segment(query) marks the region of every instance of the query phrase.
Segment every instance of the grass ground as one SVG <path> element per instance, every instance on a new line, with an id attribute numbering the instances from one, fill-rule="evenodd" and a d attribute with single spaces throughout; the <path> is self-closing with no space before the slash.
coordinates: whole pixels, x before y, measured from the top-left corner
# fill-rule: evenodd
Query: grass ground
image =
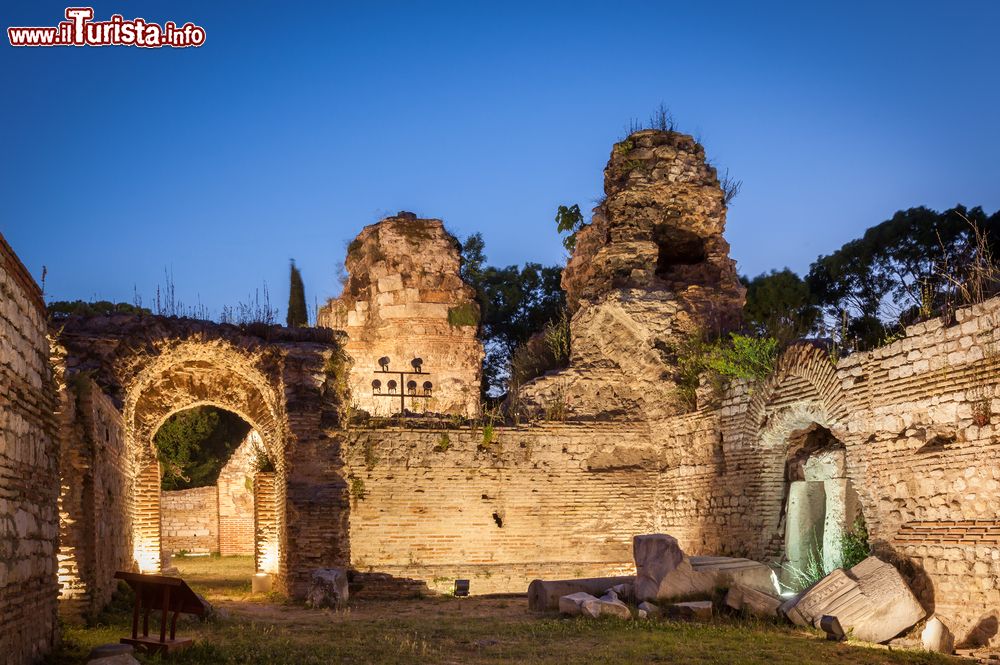
<path id="1" fill-rule="evenodd" d="M 945 663 L 953 661 L 929 654 L 828 642 L 816 633 L 757 621 L 718 617 L 710 625 L 672 622 L 570 619 L 529 613 L 525 597 L 435 597 L 387 602 L 352 602 L 345 611 L 313 610 L 289 603 L 278 596 L 253 596 L 250 592 L 251 559 L 247 557 L 193 558 L 174 559 L 184 578 L 227 616 L 203 622 L 188 618 L 177 633 L 197 638 L 196 645 L 170 658 L 172 663 L 252 665 L 306 665 L 336 663 L 646 663 L 799 665 L 805 663 L 875 665 L 894 663 Z M 84 662 L 90 647 L 116 641 L 130 632 L 130 608 L 124 600 L 113 605 L 92 627 L 65 627 L 63 648 L 47 662 L 59 665 Z M 139 655 L 144 663 L 161 661 Z"/>

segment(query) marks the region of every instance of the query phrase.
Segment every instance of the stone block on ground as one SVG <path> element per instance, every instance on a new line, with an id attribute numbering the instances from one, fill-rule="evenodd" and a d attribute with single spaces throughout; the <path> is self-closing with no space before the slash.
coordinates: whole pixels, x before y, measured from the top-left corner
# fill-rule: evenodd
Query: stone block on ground
<path id="1" fill-rule="evenodd" d="M 599 603 L 600 615 L 611 616 L 615 616 L 624 619 L 632 619 L 632 614 L 630 608 L 620 600 L 615 592 L 610 591 L 599 599 Z"/>
<path id="2" fill-rule="evenodd" d="M 666 615 L 671 618 L 702 621 L 706 621 L 711 620 L 713 613 L 713 603 L 710 601 L 688 601 L 690 602 L 674 603 L 666 606 L 665 611 Z"/>
<path id="3" fill-rule="evenodd" d="M 724 600 L 725 604 L 732 609 L 739 611 L 745 611 L 755 616 L 764 617 L 777 617 L 783 601 L 778 597 L 759 591 L 753 588 L 737 584 L 729 587 Z"/>
<path id="4" fill-rule="evenodd" d="M 953 653 L 955 644 L 954 636 L 944 623 L 936 617 L 932 617 L 926 624 L 921 634 L 921 642 L 924 649 L 928 651 L 949 655 Z"/>
<path id="5" fill-rule="evenodd" d="M 662 611 L 659 606 L 656 605 L 647 601 L 640 602 L 637 609 L 638 610 L 639 619 L 649 619 L 656 618 L 662 615 Z"/>
<path id="6" fill-rule="evenodd" d="M 561 613 L 571 616 L 575 616 L 584 614 L 584 605 L 598 603 L 598 598 L 586 592 L 577 592 L 560 597 L 558 604 L 558 608 Z"/>
<path id="7" fill-rule="evenodd" d="M 776 595 L 780 592 L 777 577 L 772 569 L 763 563 L 743 558 L 712 556 L 691 556 L 690 561 L 694 570 L 701 573 L 712 573 L 715 578 L 715 586 L 724 587 L 739 585 L 753 589 L 771 595 Z"/>
<path id="8" fill-rule="evenodd" d="M 923 618 L 925 612 L 899 573 L 893 566 L 874 557 L 869 557 L 849 570 L 837 569 L 793 600 L 785 603 L 782 608 L 793 623 L 818 627 L 818 621 L 824 615 L 836 616 L 844 629 L 855 639 L 878 643 L 888 641 Z"/>
<path id="9" fill-rule="evenodd" d="M 635 578 L 629 576 L 616 576 L 618 577 L 589 578 L 566 580 L 533 580 L 528 587 L 528 598 L 529 610 L 540 611 L 559 610 L 560 597 L 580 592 L 584 592 L 595 596 L 602 595 L 609 589 L 615 588 L 622 584 L 631 584 Z"/>
<path id="10" fill-rule="evenodd" d="M 349 597 L 348 584 L 348 578 L 346 570 L 339 568 L 325 568 L 314 570 L 311 575 L 310 582 L 306 598 L 307 605 L 314 608 L 341 608 L 347 603 Z"/>
<path id="11" fill-rule="evenodd" d="M 684 554 L 675 538 L 665 534 L 634 535 L 633 542 L 633 555 L 637 572 L 635 584 L 636 598 L 641 601 L 654 600 L 659 597 L 661 585 L 665 577 L 683 562 Z"/>

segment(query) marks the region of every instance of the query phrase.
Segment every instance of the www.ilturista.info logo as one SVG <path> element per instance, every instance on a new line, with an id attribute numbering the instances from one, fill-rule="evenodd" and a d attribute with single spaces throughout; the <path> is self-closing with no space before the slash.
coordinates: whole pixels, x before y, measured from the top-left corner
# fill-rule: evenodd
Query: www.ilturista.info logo
<path id="1" fill-rule="evenodd" d="M 112 15 L 108 21 L 92 21 L 95 11 L 90 7 L 70 7 L 65 10 L 66 21 L 61 21 L 56 27 L 7 27 L 10 44 L 17 47 L 86 46 L 134 46 L 146 48 L 173 47 L 177 48 L 198 47 L 204 44 L 206 37 L 205 29 L 190 22 L 178 27 L 175 22 L 169 21 L 162 25 L 147 22 L 142 18 L 126 20 L 119 14 Z"/>

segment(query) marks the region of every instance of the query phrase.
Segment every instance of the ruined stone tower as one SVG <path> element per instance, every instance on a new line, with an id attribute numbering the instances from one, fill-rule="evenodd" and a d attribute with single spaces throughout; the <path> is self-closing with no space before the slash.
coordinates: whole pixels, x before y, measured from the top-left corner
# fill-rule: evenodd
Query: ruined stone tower
<path id="1" fill-rule="evenodd" d="M 569 369 L 537 380 L 523 388 L 522 398 L 526 404 L 549 410 L 554 402 L 562 402 L 561 410 L 576 417 L 664 417 L 686 409 L 677 399 L 675 378 L 677 349 L 693 334 L 720 335 L 738 324 L 745 294 L 723 235 L 726 211 L 725 197 L 714 168 L 706 162 L 704 148 L 690 136 L 669 131 L 643 130 L 614 145 L 604 176 L 606 198 L 593 212 L 592 223 L 578 233 L 576 249 L 562 275 L 571 313 L 572 356 Z"/>
<path id="2" fill-rule="evenodd" d="M 346 331 L 348 338 L 345 349 L 352 362 L 350 383 L 353 405 L 374 415 L 388 415 L 399 412 L 399 399 L 373 395 L 373 380 L 381 380 L 380 392 L 388 392 L 387 383 L 395 377 L 377 374 L 380 358 L 390 358 L 390 371 L 411 370 L 411 359 L 421 357 L 427 378 L 419 378 L 417 392 L 422 392 L 425 379 L 432 383 L 432 399 L 406 400 L 407 410 L 475 416 L 478 412 L 480 379 L 483 350 L 478 338 L 479 311 L 474 292 L 460 277 L 459 244 L 438 219 L 418 219 L 413 213 L 401 212 L 364 228 L 349 246 L 345 264 L 349 275 L 340 298 L 332 299 L 318 312 L 318 325 Z"/>

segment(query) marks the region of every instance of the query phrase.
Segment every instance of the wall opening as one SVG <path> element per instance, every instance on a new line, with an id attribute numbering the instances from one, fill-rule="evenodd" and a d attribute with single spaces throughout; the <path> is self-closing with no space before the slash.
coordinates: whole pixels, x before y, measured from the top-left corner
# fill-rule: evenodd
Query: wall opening
<path id="1" fill-rule="evenodd" d="M 253 555 L 255 550 L 253 477 L 258 470 L 269 465 L 259 433 L 244 419 L 236 413 L 210 405 L 200 405 L 173 413 L 159 427 L 152 438 L 159 464 L 161 490 L 159 502 L 161 545 L 164 558 L 187 554 Z"/>
<path id="2" fill-rule="evenodd" d="M 789 437 L 785 473 L 783 577 L 788 586 L 803 586 L 807 582 L 823 576 L 842 564 L 842 541 L 861 514 L 860 500 L 846 473 L 846 447 L 828 429 L 814 424 L 808 428 L 794 433 Z"/>

